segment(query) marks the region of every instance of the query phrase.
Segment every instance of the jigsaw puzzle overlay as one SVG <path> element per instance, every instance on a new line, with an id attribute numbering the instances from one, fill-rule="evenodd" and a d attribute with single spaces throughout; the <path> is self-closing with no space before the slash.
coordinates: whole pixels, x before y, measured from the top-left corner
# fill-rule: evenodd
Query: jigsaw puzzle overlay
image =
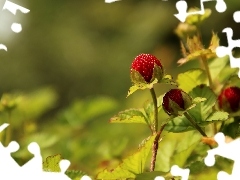
<path id="1" fill-rule="evenodd" d="M 234 161 L 232 172 L 233 173 L 229 174 L 226 172 L 222 171 L 218 172 L 216 179 L 219 180 L 238 180 L 240 176 L 240 170 L 239 172 L 240 166 L 240 138 L 238 138 L 230 142 L 226 143 L 225 141 L 225 137 L 223 133 L 219 132 L 214 137 L 215 141 L 218 143 L 218 147 L 215 148 L 207 151 L 207 155 L 204 160 L 204 163 L 209 167 L 214 165 L 215 163 L 215 156 L 220 156 Z M 182 169 L 177 166 L 177 165 L 173 165 L 170 172 L 173 176 L 180 176 L 182 180 L 188 180 L 190 171 L 189 169 Z M 165 178 L 160 176 L 159 176 L 154 179 L 155 180 L 165 180 Z"/>
<path id="2" fill-rule="evenodd" d="M 28 150 L 34 157 L 21 167 L 11 156 L 11 153 L 18 151 L 20 147 L 16 141 L 12 141 L 5 148 L 0 141 L 0 158 L 4 163 L 0 164 L 1 173 L 0 174 L 0 179 L 9 180 L 18 178 L 27 180 L 38 179 L 51 180 L 49 179 L 67 180 L 71 180 L 65 173 L 70 165 L 70 161 L 66 160 L 61 160 L 59 164 L 61 172 L 47 172 L 43 171 L 41 153 L 39 145 L 35 142 L 30 143 L 28 146 Z M 214 138 L 218 144 L 217 148 L 209 150 L 204 162 L 208 166 L 213 166 L 215 163 L 215 157 L 216 155 L 224 157 L 230 159 L 234 161 L 233 169 L 231 175 L 223 171 L 220 171 L 217 176 L 217 180 L 236 180 L 240 175 L 240 171 L 237 170 L 240 169 L 240 139 L 237 139 L 229 143 L 225 143 L 225 137 L 223 133 L 217 133 Z M 240 47 L 240 40 L 233 40 L 233 31 L 231 27 L 226 27 L 222 32 L 226 33 L 227 38 L 229 46 L 228 47 L 220 46 L 216 49 L 216 53 L 218 57 L 222 57 L 228 55 L 230 59 L 230 66 L 233 68 L 240 67 L 240 58 L 233 58 L 232 52 L 233 48 Z M 185 0 L 181 0 L 176 3 L 176 9 L 178 10 L 178 14 L 173 15 L 177 18 L 183 23 L 189 15 L 194 14 L 204 14 L 204 2 L 211 1 L 216 1 L 216 9 L 219 13 L 223 13 L 227 8 L 226 3 L 222 0 L 201 0 L 200 3 L 201 7 L 200 11 L 192 12 L 187 14 L 187 4 Z M 7 10 L 16 15 L 18 9 L 22 13 L 27 13 L 31 11 L 10 1 L 6 0 L 2 10 Z M 186 180 L 189 178 L 190 170 L 181 168 L 176 165 L 171 167 L 170 173 L 174 176 L 180 176 L 182 180 Z M 22 32 L 22 28 L 21 24 L 14 22 L 11 26 L 11 30 L 16 33 Z M 240 11 L 233 12 L 233 18 L 236 23 L 240 23 Z M 0 133 L 10 125 L 6 123 L 0 126 Z M 3 44 L 0 44 L 0 49 L 7 51 L 7 47 Z M 91 180 L 91 178 L 87 176 L 83 176 L 80 180 Z M 105 3 L 110 3 L 115 2 L 120 0 L 105 0 Z M 164 180 L 164 177 L 158 176 L 153 180 Z M 240 78 L 240 70 L 238 74 Z"/>
<path id="3" fill-rule="evenodd" d="M 227 27 L 221 31 L 226 34 L 228 42 L 228 47 L 221 46 L 217 47 L 216 52 L 217 56 L 219 57 L 223 57 L 227 55 L 228 55 L 230 60 L 230 64 L 231 68 L 240 68 L 240 58 L 234 58 L 232 52 L 233 48 L 240 47 L 240 39 L 238 40 L 234 40 L 232 39 L 233 35 L 233 31 L 232 28 L 228 27 Z M 183 0 L 181 0 L 176 3 L 176 9 L 178 10 L 178 14 L 173 15 L 180 20 L 182 22 L 184 22 L 186 20 L 187 16 L 195 14 L 204 14 L 204 2 L 211 1 L 216 1 L 216 5 L 215 7 L 218 12 L 221 13 L 225 12 L 227 8 L 226 3 L 225 4 L 224 0 L 201 0 L 200 3 L 200 7 L 201 5 L 200 11 L 193 12 L 187 13 L 187 7 L 188 9 L 187 2 Z M 240 23 L 240 11 L 237 11 L 233 13 L 233 18 L 236 23 Z M 239 79 L 240 77 L 240 69 L 238 73 Z"/>
<path id="4" fill-rule="evenodd" d="M 3 10 L 7 10 L 13 14 L 16 15 L 18 9 L 21 13 L 27 14 L 26 13 L 30 12 L 30 10 L 16 4 L 11 2 L 11 1 L 6 0 L 2 9 Z M 16 33 L 18 33 L 22 31 L 22 25 L 18 23 L 14 22 L 11 26 L 11 30 Z M 7 51 L 7 49 L 6 45 L 2 44 L 0 44 L 0 50 L 2 49 L 6 51 Z"/>
<path id="5" fill-rule="evenodd" d="M 30 143 L 28 146 L 28 150 L 34 157 L 22 166 L 18 166 L 20 165 L 11 157 L 11 153 L 13 153 L 19 150 L 20 146 L 19 145 L 16 141 L 13 141 L 9 143 L 7 147 L 4 147 L 0 141 L 0 156 L 1 162 L 5 162 L 4 163 L 0 163 L 0 179 L 8 180 L 12 180 L 18 178 L 18 179 L 31 180 L 35 179 L 36 180 L 67 180 L 71 180 L 65 173 L 68 168 L 70 165 L 70 161 L 66 160 L 61 160 L 59 164 L 61 172 L 47 172 L 43 171 L 43 163 L 40 149 L 39 145 L 35 142 Z M 4 124 L 0 126 L 0 133 L 6 128 L 10 125 L 6 123 L 4 123 Z M 79 180 L 91 180 L 91 178 L 85 175 Z"/>

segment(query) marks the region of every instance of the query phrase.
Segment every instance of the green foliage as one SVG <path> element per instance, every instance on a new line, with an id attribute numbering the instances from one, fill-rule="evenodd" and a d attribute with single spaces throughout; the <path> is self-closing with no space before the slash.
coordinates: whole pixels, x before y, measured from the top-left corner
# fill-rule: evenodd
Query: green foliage
<path id="1" fill-rule="evenodd" d="M 67 170 L 65 174 L 70 178 L 73 180 L 78 180 L 83 176 L 87 174 L 83 172 L 78 170 L 68 170 L 68 172 Z"/>
<path id="2" fill-rule="evenodd" d="M 134 70 L 130 75 L 133 85 L 129 89 L 127 97 L 139 90 L 151 90 L 158 85 L 160 90 L 166 90 L 165 85 L 183 90 L 191 96 L 193 103 L 188 109 L 174 116 L 168 117 L 162 107 L 164 94 L 160 94 L 160 91 L 151 92 L 152 101 L 147 101 L 142 108 L 132 108 L 116 113 L 119 109 L 124 108 L 115 99 L 105 96 L 99 96 L 83 99 L 77 98 L 60 108 L 58 106 L 59 101 L 62 102 L 62 94 L 58 94 L 54 89 L 49 87 L 26 93 L 16 92 L 2 94 L 0 105 L 0 123 L 8 122 L 12 126 L 5 132 L 0 134 L 0 140 L 6 145 L 13 139 L 18 141 L 22 148 L 13 155 L 19 164 L 23 164 L 32 157 L 26 149 L 29 143 L 35 141 L 40 145 L 43 156 L 47 157 L 43 163 L 43 171 L 60 172 L 59 163 L 63 156 L 71 161 L 71 168 L 65 172 L 73 180 L 79 179 L 88 172 L 93 177 L 97 175 L 97 179 L 111 180 L 118 179 L 134 179 L 138 180 L 153 179 L 157 176 L 162 176 L 166 179 L 179 179 L 170 174 L 170 168 L 176 164 L 183 168 L 189 168 L 191 172 L 190 179 L 214 179 L 218 171 L 224 169 L 231 170 L 231 163 L 218 157 L 215 168 L 207 169 L 203 161 L 207 151 L 212 144 L 206 141 L 202 141 L 202 137 L 205 132 L 211 136 L 220 131 L 234 139 L 240 136 L 239 120 L 240 112 L 231 115 L 217 108 L 217 97 L 224 86 L 240 86 L 240 80 L 236 74 L 238 70 L 230 67 L 228 57 L 218 58 L 216 54 L 216 49 L 219 45 L 220 39 L 213 31 L 209 46 L 203 44 L 199 27 L 211 14 L 211 10 L 206 9 L 204 14 L 188 16 L 184 23 L 180 23 L 175 32 L 181 39 L 181 47 L 183 58 L 177 62 L 181 65 L 185 65 L 190 61 L 199 61 L 200 67 L 192 67 L 178 74 L 176 82 L 171 75 L 164 72 L 156 65 L 153 72 L 153 78 L 150 83 L 146 83 L 142 76 Z M 128 34 L 126 38 L 129 43 L 129 37 L 136 46 L 147 48 L 146 40 L 156 44 L 156 37 L 149 38 L 153 32 L 149 29 L 149 25 L 156 26 L 159 19 L 144 20 L 148 7 L 146 2 L 139 2 L 143 13 L 141 17 L 134 13 L 140 24 L 136 29 L 143 29 L 143 34 L 139 35 L 140 39 L 134 40 L 133 34 L 140 30 L 134 31 L 133 19 L 129 18 L 124 30 L 117 30 L 119 34 L 117 38 L 121 39 L 123 34 Z M 110 72 L 109 68 L 101 69 L 99 64 L 91 64 L 90 59 L 100 58 L 94 55 L 98 50 L 101 54 L 109 44 L 104 45 L 102 35 L 98 37 L 99 31 L 87 33 L 94 34 L 94 41 L 102 43 L 92 54 L 92 44 L 83 51 L 85 63 L 91 67 L 91 72 L 98 72 L 106 77 L 114 72 L 114 67 Z M 79 82 L 77 86 L 86 93 L 95 92 L 103 83 L 96 73 L 91 73 L 91 77 L 83 77 L 85 83 Z M 111 60 L 104 64 L 113 64 L 123 77 L 124 61 L 112 61 L 113 57 L 128 60 L 126 53 L 117 53 L 113 50 Z M 73 51 L 75 55 L 63 52 L 68 58 L 72 59 L 70 67 L 75 68 L 75 72 L 81 72 L 84 76 L 87 71 L 84 66 L 80 70 L 75 56 L 80 52 L 75 47 L 80 47 L 75 44 Z M 133 48 L 135 53 L 139 51 L 124 41 L 119 44 L 111 42 L 112 49 Z M 106 82 L 110 93 L 118 84 L 127 84 L 116 76 L 111 83 Z M 102 31 L 108 36 L 115 23 L 118 16 L 111 18 L 112 24 L 108 24 L 109 28 Z M 65 84 L 61 81 L 66 89 L 71 89 L 73 84 Z M 63 62 L 58 63 L 63 65 L 56 69 L 68 69 Z M 144 139 L 135 152 L 139 139 Z M 95 84 L 89 87 L 89 82 L 94 79 Z M 65 41 L 59 48 L 65 50 Z M 160 30 L 156 28 L 155 34 L 159 34 Z M 94 19 L 91 11 L 90 21 Z M 85 31 L 83 41 L 89 42 L 85 37 Z M 63 91 L 66 97 L 71 95 Z M 106 121 L 110 116 L 110 125 Z M 100 23 L 95 20 L 94 25 Z M 80 32 L 76 31 L 76 38 Z M 74 39 L 73 42 L 81 42 Z M 169 54 L 173 54 L 172 48 Z M 131 14 L 133 9 L 129 8 Z M 189 11 L 198 10 L 194 8 Z M 95 9 L 91 7 L 86 9 Z M 68 74 L 63 72 L 64 76 Z"/>
<path id="3" fill-rule="evenodd" d="M 131 155 L 126 158 L 122 160 L 124 161 L 115 168 L 110 170 L 107 170 L 107 169 L 97 175 L 97 179 L 122 179 L 135 178 L 137 174 L 140 174 L 144 172 L 145 166 L 146 161 L 151 148 L 154 140 L 156 136 L 155 135 L 146 139 L 141 145 L 137 151 L 137 152 L 132 155 Z"/>
<path id="4" fill-rule="evenodd" d="M 61 159 L 62 161 L 62 158 L 60 154 L 56 155 L 47 157 L 45 161 L 43 163 L 43 169 L 44 171 L 53 172 L 60 172 L 60 170 L 59 163 Z"/>
<path id="5" fill-rule="evenodd" d="M 194 107 L 190 109 L 187 111 L 194 120 L 197 123 L 202 126 L 204 125 L 204 126 L 217 120 L 222 121 L 227 120 L 228 118 L 228 113 L 224 112 L 213 111 L 213 109 L 212 109 L 215 104 L 216 100 L 216 96 L 214 93 L 208 86 L 204 85 L 200 85 L 191 90 L 188 94 L 193 98 L 199 98 L 197 97 L 205 98 L 206 100 L 199 103 Z M 171 132 L 182 132 L 186 131 L 193 130 L 193 128 L 191 124 L 185 116 L 179 116 L 174 118 L 167 124 L 167 125 L 165 129 Z"/>
<path id="6" fill-rule="evenodd" d="M 207 77 L 205 71 L 201 69 L 192 69 L 187 71 L 183 73 L 181 73 L 179 74 L 176 81 L 178 82 L 179 86 L 179 88 L 184 90 L 184 91 L 188 93 L 189 92 L 195 87 L 202 84 L 207 83 Z"/>
<path id="7" fill-rule="evenodd" d="M 118 115 L 111 118 L 110 121 L 112 123 L 145 123 L 143 124 L 148 123 L 148 119 L 145 117 L 144 112 L 143 110 L 139 109 L 130 109 L 123 111 L 118 114 Z"/>
<path id="8" fill-rule="evenodd" d="M 157 158 L 158 160 L 156 166 L 156 170 L 159 171 L 165 172 L 169 172 L 171 166 L 176 164 L 182 166 L 180 167 L 184 167 L 184 165 L 196 146 L 200 144 L 199 143 L 201 136 L 197 133 L 193 131 L 183 133 L 179 134 L 168 133 L 159 144 L 159 152 Z"/>
<path id="9" fill-rule="evenodd" d="M 61 171 L 60 168 L 59 164 L 61 160 L 63 160 L 60 154 L 56 154 L 58 155 L 55 155 L 47 157 L 45 161 L 43 161 L 43 171 L 52 172 L 59 172 Z M 73 180 L 78 180 L 83 176 L 87 174 L 83 172 L 78 170 L 67 170 L 65 173 L 67 176 Z"/>
<path id="10" fill-rule="evenodd" d="M 173 77 L 169 75 L 164 75 L 162 79 L 161 80 L 155 79 L 150 82 L 152 83 L 146 83 L 142 76 L 137 71 L 133 71 L 133 73 L 131 73 L 131 76 L 135 76 L 130 78 L 134 79 L 132 78 L 138 79 L 136 83 L 132 86 L 130 88 L 128 92 L 128 93 L 127 97 L 134 93 L 135 91 L 140 90 L 149 89 L 153 88 L 154 84 L 159 83 L 169 84 L 173 85 L 177 85 L 175 81 L 171 78 Z"/>

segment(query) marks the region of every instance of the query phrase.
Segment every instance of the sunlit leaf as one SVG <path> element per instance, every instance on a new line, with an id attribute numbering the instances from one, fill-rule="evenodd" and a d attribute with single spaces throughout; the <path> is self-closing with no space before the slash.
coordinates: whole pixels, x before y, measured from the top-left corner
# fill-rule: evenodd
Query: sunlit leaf
<path id="1" fill-rule="evenodd" d="M 83 172 L 78 170 L 67 170 L 65 174 L 70 178 L 73 180 L 78 180 L 83 176 L 87 174 Z"/>
<path id="2" fill-rule="evenodd" d="M 198 85 L 206 83 L 207 78 L 206 75 L 205 71 L 201 69 L 192 69 L 182 73 L 180 73 L 177 78 L 177 80 L 176 80 L 179 85 L 179 88 L 183 90 L 188 93 L 190 91 L 195 87 Z"/>
<path id="3" fill-rule="evenodd" d="M 216 35 L 213 31 L 212 36 L 209 47 L 207 48 L 209 49 L 213 52 L 216 52 L 216 48 L 219 46 L 219 42 L 220 40 L 218 36 L 217 37 L 217 33 Z"/>
<path id="4" fill-rule="evenodd" d="M 177 82 L 174 81 L 171 75 L 165 75 L 161 81 L 158 82 L 160 83 L 174 85 L 178 86 L 176 85 L 178 85 Z"/>
<path id="5" fill-rule="evenodd" d="M 169 133 L 165 135 L 163 139 L 159 144 L 159 148 L 157 158 L 156 167 L 156 171 L 168 172 L 173 165 L 177 164 L 183 167 L 190 154 L 192 153 L 195 147 L 199 144 L 201 137 L 201 136 L 198 132 L 190 131 L 191 132 L 177 133 L 179 134 L 173 133 Z"/>
<path id="6" fill-rule="evenodd" d="M 226 83 L 225 85 L 228 86 L 235 86 L 240 87 L 240 77 L 239 79 L 238 75 L 234 75 L 230 76 L 230 77 Z"/>
<path id="7" fill-rule="evenodd" d="M 137 174 L 140 174 L 144 172 L 144 171 L 146 160 L 150 151 L 152 147 L 153 142 L 156 136 L 157 135 L 152 135 L 154 136 L 150 136 L 145 142 L 138 150 L 137 152 L 132 155 L 128 156 L 128 157 L 122 160 L 124 161 L 115 168 L 116 169 L 109 170 L 105 170 L 101 172 L 97 175 L 97 179 L 103 179 L 107 180 L 114 179 L 120 179 L 135 178 Z"/>
<path id="8" fill-rule="evenodd" d="M 146 180 L 148 179 L 151 180 L 149 179 L 154 180 L 157 176 L 161 176 L 166 178 L 164 179 L 167 180 L 166 177 L 165 176 L 167 173 L 162 172 L 158 171 L 155 171 L 151 172 L 145 172 L 141 174 L 136 175 L 136 178 L 134 179 L 139 180 Z"/>
<path id="9" fill-rule="evenodd" d="M 149 89 L 153 88 L 154 84 L 159 83 L 175 85 L 177 85 L 177 84 L 173 79 L 171 75 L 164 75 L 162 79 L 161 80 L 156 78 L 150 83 L 146 83 L 141 75 L 136 71 L 132 71 L 134 72 L 130 74 L 134 74 L 134 77 L 131 78 L 137 78 L 140 80 L 137 82 L 135 82 L 133 86 L 132 85 L 128 91 L 127 97 L 134 93 L 135 91 L 140 90 Z"/>
<path id="10" fill-rule="evenodd" d="M 147 119 L 144 114 L 144 110 L 140 109 L 130 109 L 123 111 L 120 112 L 115 116 L 110 119 L 111 124 L 112 123 L 142 123 L 146 124 L 147 123 Z"/>
<path id="11" fill-rule="evenodd" d="M 60 172 L 59 162 L 62 160 L 60 159 L 62 159 L 60 154 L 58 154 L 56 155 L 47 157 L 45 161 L 43 163 L 43 169 L 44 171 L 53 172 Z"/>
<path id="12" fill-rule="evenodd" d="M 149 83 L 139 83 L 135 84 L 132 86 L 130 88 L 128 92 L 128 93 L 127 97 L 132 94 L 136 91 L 138 90 L 151 89 L 152 88 L 154 84 L 158 83 L 158 81 L 156 78 L 154 81 L 148 84 Z"/>
<path id="13" fill-rule="evenodd" d="M 229 116 L 230 115 L 226 112 L 218 111 L 216 111 L 211 114 L 210 115 L 210 116 L 206 118 L 206 121 L 220 121 L 227 120 Z"/>
<path id="14" fill-rule="evenodd" d="M 206 98 L 206 101 L 204 101 L 196 105 L 197 106 L 193 108 L 188 111 L 190 115 L 194 118 L 196 122 L 201 123 L 202 121 L 206 121 L 207 117 L 212 113 L 212 108 L 214 105 L 216 101 L 216 96 L 214 93 L 208 86 L 204 85 L 200 85 L 196 87 L 188 94 L 193 98 L 200 97 Z"/>
<path id="15" fill-rule="evenodd" d="M 229 64 L 229 60 L 228 56 L 227 56 L 220 58 L 216 58 L 210 61 L 209 60 L 209 65 L 211 76 L 213 80 L 214 81 L 218 83 L 223 83 L 229 79 L 233 74 L 237 75 L 238 69 L 239 68 L 231 68 Z"/>

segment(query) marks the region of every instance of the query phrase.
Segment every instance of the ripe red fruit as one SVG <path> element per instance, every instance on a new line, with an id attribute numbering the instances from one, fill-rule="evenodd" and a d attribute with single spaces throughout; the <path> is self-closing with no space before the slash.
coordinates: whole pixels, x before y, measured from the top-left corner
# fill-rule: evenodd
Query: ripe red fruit
<path id="1" fill-rule="evenodd" d="M 190 96 L 185 92 L 180 89 L 172 89 L 166 93 L 163 98 L 163 102 L 162 105 L 165 112 L 170 115 L 178 115 L 178 111 L 183 111 L 190 107 L 192 103 L 192 100 Z"/>
<path id="2" fill-rule="evenodd" d="M 223 89 L 219 96 L 218 97 L 218 102 L 219 108 L 225 111 L 230 113 L 237 112 L 239 109 L 240 111 L 240 88 L 238 87 L 229 87 L 224 89 Z"/>
<path id="3" fill-rule="evenodd" d="M 131 70 L 131 74 L 133 71 L 134 70 L 140 73 L 141 75 L 147 83 L 151 82 L 153 74 L 154 66 L 155 64 L 160 67 L 161 71 L 163 69 L 161 62 L 154 56 L 150 54 L 141 54 L 137 56 L 132 63 Z M 162 72 L 160 74 L 160 76 L 162 76 Z M 156 78 L 158 78 L 157 76 Z"/>

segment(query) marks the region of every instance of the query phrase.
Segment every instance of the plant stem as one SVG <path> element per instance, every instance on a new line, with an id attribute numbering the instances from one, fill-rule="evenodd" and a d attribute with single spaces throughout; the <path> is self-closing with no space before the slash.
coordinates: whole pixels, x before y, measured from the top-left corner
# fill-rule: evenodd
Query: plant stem
<path id="1" fill-rule="evenodd" d="M 206 71 L 209 82 L 210 87 L 213 89 L 214 89 L 214 87 L 212 79 L 209 68 L 207 61 L 206 56 L 202 55 L 201 57 L 205 70 Z"/>
<path id="2" fill-rule="evenodd" d="M 163 124 L 161 127 L 160 131 L 158 132 L 157 133 L 157 134 L 153 143 L 152 152 L 152 157 L 151 161 L 150 172 L 153 172 L 155 168 L 155 166 L 157 154 L 159 142 L 160 137 L 163 130 L 166 124 Z"/>
<path id="3" fill-rule="evenodd" d="M 158 131 L 158 107 L 156 94 L 154 90 L 154 88 L 151 88 L 150 90 L 153 102 L 154 110 L 154 120 L 151 130 L 152 128 L 153 134 L 156 134 L 156 136 L 153 143 L 152 150 L 152 156 L 150 170 L 151 172 L 154 171 L 155 167 L 156 159 L 157 155 L 158 147 L 160 136 L 165 126 L 165 124 L 163 125 L 162 126 L 159 132 Z"/>
<path id="4" fill-rule="evenodd" d="M 157 99 L 156 94 L 154 90 L 154 88 L 151 88 L 150 90 L 153 102 L 154 108 L 154 117 L 153 128 L 152 128 L 154 133 L 157 133 L 158 129 L 158 110 Z"/>
<path id="5" fill-rule="evenodd" d="M 188 113 L 189 112 L 185 112 L 184 114 L 185 116 L 196 129 L 200 132 L 202 136 L 207 137 L 208 137 L 204 131 L 199 127 Z M 208 144 L 209 148 L 212 149 L 212 146 Z"/>
<path id="6" fill-rule="evenodd" d="M 8 114 L 8 124 L 9 122 L 10 126 L 9 125 L 6 132 L 5 143 L 5 144 L 7 147 L 10 142 L 11 138 L 11 111 L 9 111 Z"/>
<path id="7" fill-rule="evenodd" d="M 201 58 L 202 61 L 204 66 L 205 70 L 206 71 L 209 82 L 209 85 L 212 90 L 213 90 L 215 89 L 212 79 L 210 72 L 210 71 L 206 57 L 207 56 L 202 55 Z M 217 132 L 217 124 L 215 123 L 212 124 L 213 133 L 216 134 Z"/>
<path id="8" fill-rule="evenodd" d="M 190 115 L 186 112 L 184 114 L 185 116 L 190 122 L 201 134 L 203 136 L 207 137 L 207 136 L 203 130 L 197 125 Z"/>

